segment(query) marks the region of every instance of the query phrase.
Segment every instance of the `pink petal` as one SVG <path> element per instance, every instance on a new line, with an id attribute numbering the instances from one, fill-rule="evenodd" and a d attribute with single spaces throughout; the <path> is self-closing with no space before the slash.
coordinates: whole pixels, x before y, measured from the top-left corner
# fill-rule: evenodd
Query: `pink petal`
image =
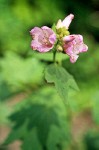
<path id="1" fill-rule="evenodd" d="M 82 45 L 75 45 L 73 49 L 74 53 L 77 54 L 85 52 L 89 49 L 88 48 L 85 44 L 80 44 Z"/>
<path id="2" fill-rule="evenodd" d="M 77 60 L 79 56 L 77 55 L 74 55 L 70 56 L 70 61 L 71 63 L 75 63 Z"/>
<path id="3" fill-rule="evenodd" d="M 70 57 L 73 53 L 73 45 L 65 47 L 65 53 L 69 55 Z"/>
<path id="4" fill-rule="evenodd" d="M 84 44 L 83 43 L 82 50 L 79 52 L 86 52 L 88 50 L 88 46 Z"/>
<path id="5" fill-rule="evenodd" d="M 45 26 L 41 27 L 43 30 L 49 29 L 49 27 Z"/>
<path id="6" fill-rule="evenodd" d="M 75 35 L 74 34 L 75 38 L 76 43 L 80 43 L 83 42 L 83 36 L 78 34 L 79 35 Z"/>
<path id="7" fill-rule="evenodd" d="M 53 47 L 56 41 L 56 36 L 52 29 L 46 26 L 44 26 L 41 28 L 36 27 L 31 30 L 30 33 L 31 34 L 33 39 L 31 43 L 31 46 L 33 50 L 36 50 L 40 52 L 46 52 L 50 51 Z"/>
<path id="8" fill-rule="evenodd" d="M 38 27 L 34 27 L 30 32 L 31 35 L 38 34 L 39 34 L 43 31 Z"/>
<path id="9" fill-rule="evenodd" d="M 40 46 L 42 47 L 38 47 L 37 51 L 41 52 L 41 53 L 50 51 L 51 50 L 53 46 L 47 47 L 49 46 Z"/>
<path id="10" fill-rule="evenodd" d="M 54 33 L 52 29 L 46 26 L 42 26 L 44 27 L 40 28 L 43 29 L 43 32 L 46 32 L 44 33 L 50 35 Z"/>
<path id="11" fill-rule="evenodd" d="M 55 43 L 56 39 L 56 35 L 54 34 L 52 34 L 49 38 L 50 43 L 53 44 Z"/>
<path id="12" fill-rule="evenodd" d="M 74 16 L 75 15 L 71 14 L 69 15 L 64 19 L 62 23 L 63 23 L 64 26 L 68 29 L 69 26 L 71 22 L 74 17 Z"/>
<path id="13" fill-rule="evenodd" d="M 81 35 L 75 35 L 78 37 L 78 41 L 81 42 L 83 42 L 83 36 Z"/>
<path id="14" fill-rule="evenodd" d="M 39 40 L 32 40 L 31 44 L 31 48 L 34 50 L 35 50 L 39 49 L 37 48 L 41 46 L 40 42 L 37 41 Z"/>
<path id="15" fill-rule="evenodd" d="M 65 42 L 64 46 L 64 50 L 66 54 L 70 56 L 70 61 L 73 63 L 77 61 L 75 60 L 77 60 L 79 56 L 78 55 L 79 53 L 86 52 L 88 49 L 87 44 L 86 46 L 83 42 L 83 38 L 82 35 L 70 35 L 65 37 L 64 38 L 64 42 Z"/>
<path id="16" fill-rule="evenodd" d="M 70 42 L 76 38 L 72 35 L 67 35 L 69 36 L 65 36 L 63 39 L 64 42 Z"/>

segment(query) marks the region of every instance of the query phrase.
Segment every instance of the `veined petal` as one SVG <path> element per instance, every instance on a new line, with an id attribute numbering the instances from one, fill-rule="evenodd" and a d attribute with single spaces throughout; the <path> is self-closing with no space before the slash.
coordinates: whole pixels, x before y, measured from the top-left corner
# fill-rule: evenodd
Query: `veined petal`
<path id="1" fill-rule="evenodd" d="M 68 15 L 62 22 L 63 26 L 67 28 L 65 29 L 68 29 L 71 22 L 74 17 L 74 15 L 72 14 Z"/>
<path id="2" fill-rule="evenodd" d="M 40 42 L 37 41 L 39 40 L 32 40 L 31 43 L 31 47 L 33 50 L 37 50 L 39 46 L 40 47 L 41 46 Z"/>
<path id="3" fill-rule="evenodd" d="M 50 43 L 53 44 L 55 43 L 56 39 L 56 35 L 54 34 L 52 34 L 49 38 Z"/>
<path id="4" fill-rule="evenodd" d="M 53 45 L 49 46 L 50 47 L 46 46 L 42 46 L 38 47 L 37 51 L 42 52 L 40 53 L 44 53 L 50 51 L 53 47 Z"/>
<path id="5" fill-rule="evenodd" d="M 30 32 L 31 35 L 38 34 L 39 34 L 43 31 L 38 27 L 34 27 Z"/>
<path id="6" fill-rule="evenodd" d="M 36 27 L 31 30 L 30 33 L 33 39 L 31 43 L 31 48 L 34 50 L 36 50 L 40 52 L 46 52 L 50 51 L 53 47 L 56 41 L 56 36 L 52 29 L 46 26 L 44 26 L 41 28 Z"/>
<path id="7" fill-rule="evenodd" d="M 72 35 L 68 35 L 68 36 L 63 37 L 63 41 L 66 42 L 70 42 L 76 38 Z"/>
<path id="8" fill-rule="evenodd" d="M 70 61 L 71 63 L 75 63 L 77 60 L 79 56 L 77 55 L 71 55 L 70 57 Z"/>
<path id="9" fill-rule="evenodd" d="M 77 61 L 75 60 L 77 60 L 79 56 L 77 55 L 80 53 L 86 52 L 88 50 L 88 46 L 83 43 L 83 39 L 82 35 L 70 35 L 65 37 L 64 38 L 64 52 L 68 55 L 70 56 L 70 61 L 73 63 Z"/>
<path id="10" fill-rule="evenodd" d="M 69 55 L 70 57 L 73 53 L 73 45 L 66 45 L 65 47 L 64 45 L 65 51 L 65 53 Z"/>
<path id="11" fill-rule="evenodd" d="M 44 26 L 40 28 L 44 30 L 42 31 L 46 34 L 45 35 L 49 36 L 53 34 L 54 33 L 52 29 L 46 26 Z"/>
<path id="12" fill-rule="evenodd" d="M 81 44 L 79 47 L 79 52 L 82 53 L 87 51 L 88 50 L 88 46 L 84 44 Z"/>
<path id="13" fill-rule="evenodd" d="M 83 36 L 79 34 L 75 35 L 77 34 L 73 34 L 73 35 L 75 38 L 75 42 L 78 43 L 82 43 L 83 41 Z"/>

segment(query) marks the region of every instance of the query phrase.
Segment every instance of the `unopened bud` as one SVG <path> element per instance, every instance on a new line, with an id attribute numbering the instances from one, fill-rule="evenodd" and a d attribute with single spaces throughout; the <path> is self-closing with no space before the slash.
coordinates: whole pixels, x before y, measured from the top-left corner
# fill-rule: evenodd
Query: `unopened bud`
<path id="1" fill-rule="evenodd" d="M 62 46 L 61 45 L 57 45 L 56 47 L 57 51 L 58 51 L 62 52 L 63 50 Z"/>
<path id="2" fill-rule="evenodd" d="M 66 31 L 65 30 L 63 34 L 65 35 L 63 36 L 68 36 L 70 34 L 68 30 L 67 30 Z"/>
<path id="3" fill-rule="evenodd" d="M 63 33 L 62 32 L 59 36 L 60 40 L 63 36 Z"/>
<path id="4" fill-rule="evenodd" d="M 58 29 L 62 27 L 63 27 L 63 25 L 61 19 L 59 19 L 57 25 L 56 24 L 56 29 Z"/>
<path id="5" fill-rule="evenodd" d="M 58 28 L 57 31 L 58 35 L 59 34 L 62 32 L 62 28 Z"/>

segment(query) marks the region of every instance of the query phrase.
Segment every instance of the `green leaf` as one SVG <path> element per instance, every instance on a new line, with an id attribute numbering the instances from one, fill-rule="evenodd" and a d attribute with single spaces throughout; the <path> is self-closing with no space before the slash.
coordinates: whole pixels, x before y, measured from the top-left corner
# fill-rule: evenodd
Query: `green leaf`
<path id="1" fill-rule="evenodd" d="M 21 145 L 22 149 L 23 150 L 28 150 L 26 149 L 31 150 L 42 150 L 42 148 L 39 141 L 38 140 L 37 134 L 35 130 L 31 130 L 33 131 L 29 132 L 28 136 L 26 137 L 22 146 Z"/>
<path id="2" fill-rule="evenodd" d="M 67 148 L 69 143 L 70 137 L 70 135 L 68 131 L 68 127 L 67 124 L 63 124 L 65 125 L 63 126 L 67 128 L 66 132 L 63 131 L 66 131 L 62 128 L 60 131 L 56 126 L 52 126 L 51 129 L 48 140 L 47 144 L 48 150 L 63 150 Z M 54 137 L 56 138 L 53 138 Z"/>
<path id="3" fill-rule="evenodd" d="M 43 105 L 37 104 L 29 106 L 25 108 L 24 108 L 10 116 L 10 120 L 11 120 L 16 123 L 15 124 L 13 129 L 6 141 L 5 144 L 8 144 L 12 142 L 17 139 L 21 139 L 21 137 L 24 141 L 25 140 L 30 136 L 31 132 L 31 130 L 35 129 L 36 127 L 37 136 L 39 140 L 40 144 L 44 146 L 47 140 L 50 129 L 51 126 L 54 125 L 59 127 L 60 126 L 59 123 L 58 117 L 56 113 L 53 109 L 54 108 L 50 108 Z"/>
<path id="4" fill-rule="evenodd" d="M 94 101 L 92 101 L 93 105 L 92 112 L 93 118 L 95 122 L 95 123 L 99 124 L 99 92 L 96 92 L 96 93 L 93 98 L 92 100 Z"/>
<path id="5" fill-rule="evenodd" d="M 68 97 L 69 90 L 72 89 L 78 90 L 78 87 L 75 81 L 71 75 L 62 67 L 61 67 L 56 64 L 51 64 L 53 65 L 49 65 L 45 71 L 45 80 L 46 78 L 47 82 L 52 83 L 54 83 L 57 91 L 62 99 L 65 101 L 67 101 Z"/>
<path id="6" fill-rule="evenodd" d="M 52 26 L 52 30 L 56 33 L 56 27 L 55 22 Z"/>
<path id="7" fill-rule="evenodd" d="M 6 106 L 8 105 L 4 102 L 0 102 L 0 125 L 5 124 L 9 124 L 8 116 L 11 114 L 11 108 L 10 110 L 9 106 Z"/>
<path id="8" fill-rule="evenodd" d="M 14 95 L 15 93 L 12 92 L 8 84 L 2 80 L 0 82 L 0 101 L 2 101 L 6 100 L 10 97 Z M 0 75 L 0 77 L 1 77 L 1 76 Z"/>
<path id="9" fill-rule="evenodd" d="M 58 146 L 62 147 L 67 145 L 66 144 L 68 143 L 70 135 L 69 131 L 70 131 L 68 123 L 66 120 L 66 113 L 67 113 L 64 105 L 60 98 L 57 94 L 55 89 L 52 87 L 47 86 L 37 91 L 34 91 L 32 95 L 30 95 L 27 99 L 22 101 L 15 107 L 15 111 L 10 117 L 10 119 L 13 125 L 14 125 L 11 132 L 10 133 L 4 144 L 5 145 L 9 144 L 16 140 L 21 140 L 22 142 L 22 150 L 28 150 L 26 149 L 33 150 L 31 149 L 43 150 L 44 148 L 50 150 L 55 150 L 53 149 L 59 150 Z M 57 101 L 58 98 L 58 103 Z"/>
<path id="10" fill-rule="evenodd" d="M 35 58 L 30 58 L 24 59 L 21 57 L 13 53 L 7 53 L 4 59 L 1 60 L 1 63 L 2 73 L 1 73 L 3 77 L 5 82 L 11 86 L 15 91 L 19 90 L 23 90 L 28 88 L 26 87 L 32 87 L 32 88 L 38 85 L 42 82 L 43 78 L 43 74 L 44 68 L 45 65 Z"/>

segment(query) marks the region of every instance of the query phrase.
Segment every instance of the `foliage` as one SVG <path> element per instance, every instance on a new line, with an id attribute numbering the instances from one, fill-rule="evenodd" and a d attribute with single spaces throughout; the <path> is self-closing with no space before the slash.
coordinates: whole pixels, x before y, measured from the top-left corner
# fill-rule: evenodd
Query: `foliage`
<path id="1" fill-rule="evenodd" d="M 93 101 L 92 100 L 93 105 L 93 109 L 92 110 L 93 114 L 93 118 L 95 122 L 99 125 L 99 93 L 98 92 L 94 94 Z"/>
<path id="2" fill-rule="evenodd" d="M 0 102 L 0 124 L 9 124 L 9 121 L 7 117 L 10 115 L 11 111 L 11 109 L 5 104 L 7 103 L 4 103 Z"/>
<path id="3" fill-rule="evenodd" d="M 99 148 L 99 133 L 98 133 L 96 129 L 96 131 L 92 130 L 93 131 L 89 131 L 86 135 L 84 141 L 85 139 L 86 146 L 88 150 L 98 150 Z M 93 142 L 92 143 L 92 141 L 93 141 Z"/>
<path id="4" fill-rule="evenodd" d="M 31 150 L 32 149 L 42 149 L 46 148 L 50 150 L 53 149 L 58 149 L 58 147 L 64 147 L 69 141 L 69 128 L 68 123 L 64 118 L 66 117 L 65 108 L 60 99 L 57 105 L 57 98 L 59 99 L 56 94 L 55 90 L 52 88 L 45 87 L 44 89 L 39 91 L 39 95 L 36 94 L 38 93 L 33 93 L 29 98 L 25 100 L 24 104 L 20 104 L 20 108 L 19 105 L 18 103 L 18 105 L 17 112 L 13 113 L 10 117 L 10 120 L 14 122 L 13 130 L 12 131 L 5 142 L 5 144 L 8 144 L 14 141 L 15 140 L 19 139 L 23 141 L 22 148 L 23 149 L 27 149 L 27 148 Z M 47 96 L 48 98 L 48 104 L 45 99 Z M 54 139 L 52 142 L 52 138 L 54 134 Z M 49 91 L 49 93 L 45 93 L 45 91 Z M 52 104 L 49 103 L 52 102 Z M 60 113 L 61 110 L 61 115 Z M 36 143 L 38 144 L 33 144 Z M 50 97 L 49 95 L 50 93 Z"/>
<path id="5" fill-rule="evenodd" d="M 63 99 L 61 100 L 67 101 L 68 97 L 68 93 L 70 88 L 77 90 L 78 90 L 78 88 L 76 84 L 76 83 L 71 75 L 69 75 L 69 73 L 63 68 L 55 64 L 53 65 L 48 66 L 45 72 L 45 79 L 50 83 L 54 83 L 57 90 L 57 91 L 61 97 Z"/>
<path id="6" fill-rule="evenodd" d="M 40 63 L 40 61 L 34 58 L 23 59 L 19 56 L 15 54 L 11 53 L 7 53 L 9 54 L 6 54 L 5 58 L 1 60 L 1 67 L 3 71 L 2 70 L 2 75 L 5 80 L 6 83 L 10 85 L 16 90 L 21 90 L 28 87 L 28 86 L 30 87 L 34 86 L 38 84 L 42 81 L 43 76 L 42 73 L 43 75 L 44 64 L 42 63 Z M 13 71 L 13 75 L 12 73 Z M 32 71 L 32 75 L 31 73 Z M 39 67 L 36 67 L 37 66 Z"/>

